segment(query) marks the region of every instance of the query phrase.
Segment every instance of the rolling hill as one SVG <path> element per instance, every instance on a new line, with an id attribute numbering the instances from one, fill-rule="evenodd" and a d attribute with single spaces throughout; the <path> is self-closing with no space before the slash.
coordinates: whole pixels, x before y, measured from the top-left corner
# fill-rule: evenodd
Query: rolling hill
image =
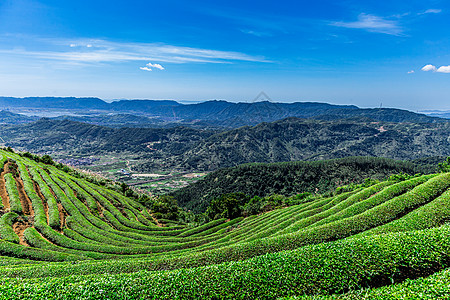
<path id="1" fill-rule="evenodd" d="M 280 194 L 286 196 L 293 196 L 300 193 L 325 193 L 333 191 L 339 187 L 350 184 L 362 184 L 366 179 L 379 180 L 386 180 L 390 175 L 401 173 L 412 175 L 420 173 L 425 174 L 433 173 L 437 171 L 438 162 L 420 164 L 415 162 L 397 161 L 391 159 L 371 157 L 347 157 L 347 158 L 306 162 L 302 161 L 277 163 L 268 164 L 264 163 L 245 164 L 236 167 L 220 169 L 210 173 L 199 181 L 171 193 L 182 207 L 198 213 L 204 212 L 212 200 L 224 194 L 235 193 L 243 193 L 252 197 L 256 196 L 265 197 L 275 194 Z M 437 161 L 442 162 L 444 157 Z"/>
<path id="2" fill-rule="evenodd" d="M 386 181 L 364 188 L 360 187 L 335 196 L 310 198 L 305 202 L 258 215 L 230 220 L 220 219 L 196 226 L 192 224 L 161 227 L 157 225 L 147 209 L 137 202 L 105 186 L 99 186 L 65 172 L 49 164 L 32 160 L 17 154 L 2 150 L 0 185 L 2 201 L 0 221 L 0 299 L 194 299 L 272 299 L 281 297 L 350 298 L 388 295 L 392 292 L 404 298 L 415 293 L 435 299 L 449 289 L 445 283 L 448 278 L 450 247 L 448 222 L 450 215 L 450 173 L 431 174 L 398 181 Z M 433 283 L 433 289 L 429 289 L 428 283 Z"/>
<path id="3" fill-rule="evenodd" d="M 15 124 L 28 123 L 33 122 L 38 120 L 40 118 L 34 117 L 29 117 L 25 115 L 13 113 L 8 111 L 2 110 L 0 112 L 0 124 Z"/>
<path id="4" fill-rule="evenodd" d="M 167 128 L 112 128 L 64 120 L 60 121 L 44 119 L 29 124 L 0 127 L 0 136 L 7 145 L 21 150 L 54 155 L 93 155 L 117 154 L 130 156 L 137 161 L 132 168 L 139 172 L 183 170 L 209 171 L 254 162 L 274 162 L 330 159 L 351 156 L 364 156 L 385 157 L 400 160 L 408 160 L 434 156 L 450 156 L 450 123 L 387 123 L 337 120 L 331 121 L 307 120 L 295 118 L 289 118 L 271 123 L 262 123 L 256 126 L 247 126 L 227 131 L 203 130 L 183 127 Z"/>

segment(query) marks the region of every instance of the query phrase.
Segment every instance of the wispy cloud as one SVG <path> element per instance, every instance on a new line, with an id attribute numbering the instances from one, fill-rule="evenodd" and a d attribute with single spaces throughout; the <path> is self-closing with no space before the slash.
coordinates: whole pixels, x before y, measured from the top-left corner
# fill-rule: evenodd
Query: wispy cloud
<path id="1" fill-rule="evenodd" d="M 114 63 L 136 61 L 155 61 L 180 64 L 189 63 L 218 63 L 251 62 L 271 62 L 264 57 L 249 55 L 244 53 L 238 52 L 176 46 L 159 43 L 127 43 L 115 42 L 99 39 L 80 39 L 76 40 L 60 39 L 40 39 L 36 38 L 36 43 L 31 46 L 25 47 L 5 49 L 5 47 L 0 48 L 0 53 L 31 58 L 34 59 L 59 61 L 69 63 L 79 64 Z M 146 67 L 159 69 L 164 68 L 160 65 L 157 64 Z"/>
<path id="2" fill-rule="evenodd" d="M 369 14 L 362 13 L 358 17 L 357 21 L 346 22 L 340 21 L 342 22 L 332 22 L 331 24 L 332 26 L 348 28 L 361 29 L 366 30 L 370 32 L 382 33 L 391 35 L 395 35 L 397 36 L 402 34 L 403 30 L 399 24 L 399 20 L 391 20 L 381 17 Z"/>
<path id="3" fill-rule="evenodd" d="M 141 70 L 150 71 L 154 70 L 152 69 L 165 70 L 165 68 L 160 64 L 147 63 L 145 67 L 140 67 Z"/>
<path id="4" fill-rule="evenodd" d="M 442 12 L 442 9 L 428 9 L 422 12 L 418 13 L 418 15 L 431 14 L 437 14 Z"/>
<path id="5" fill-rule="evenodd" d="M 246 29 L 241 29 L 241 32 L 246 34 L 253 35 L 257 37 L 269 37 L 273 36 L 272 34 L 268 32 L 258 31 Z"/>
<path id="6" fill-rule="evenodd" d="M 406 73 L 408 74 L 412 74 L 416 72 L 413 70 L 411 70 Z"/>
<path id="7" fill-rule="evenodd" d="M 431 72 L 444 73 L 450 73 L 450 65 L 448 66 L 442 66 L 438 68 L 436 66 L 429 64 L 427 65 L 425 65 L 421 70 L 426 72 L 433 71 Z"/>

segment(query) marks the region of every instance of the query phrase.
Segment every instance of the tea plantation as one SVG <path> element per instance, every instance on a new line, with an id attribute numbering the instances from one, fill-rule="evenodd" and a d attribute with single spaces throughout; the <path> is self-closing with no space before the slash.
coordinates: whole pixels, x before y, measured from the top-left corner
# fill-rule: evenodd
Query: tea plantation
<path id="1" fill-rule="evenodd" d="M 70 174 L 50 164 L 44 164 L 11 152 L 0 150 L 0 193 L 2 200 L 0 207 L 0 299 L 321 299 L 448 299 L 450 274 L 450 190 L 450 173 L 423 175 L 404 180 L 386 181 L 329 197 L 316 196 L 303 203 L 244 218 L 215 220 L 199 226 L 168 224 L 161 226 L 146 207 L 116 191 Z"/>

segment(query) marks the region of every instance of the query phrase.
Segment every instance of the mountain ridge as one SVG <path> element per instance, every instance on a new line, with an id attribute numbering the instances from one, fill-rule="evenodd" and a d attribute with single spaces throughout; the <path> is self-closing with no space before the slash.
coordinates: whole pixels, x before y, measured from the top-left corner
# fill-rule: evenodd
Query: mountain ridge
<path id="1" fill-rule="evenodd" d="M 437 117 L 412 112 L 407 110 L 392 108 L 360 108 L 354 105 L 337 105 L 326 103 L 310 102 L 277 103 L 268 101 L 249 103 L 242 102 L 236 103 L 229 102 L 222 100 L 214 100 L 193 104 L 182 104 L 172 100 L 120 100 L 109 103 L 97 98 L 82 98 L 68 97 L 64 98 L 52 97 L 32 97 L 22 98 L 0 97 L 0 107 L 18 109 L 32 108 L 37 109 L 61 109 L 98 114 L 119 113 L 136 114 L 155 118 L 150 123 L 167 122 L 183 122 L 187 124 L 197 121 L 202 121 L 214 126 L 218 126 L 230 128 L 236 128 L 247 125 L 256 125 L 262 122 L 271 122 L 290 117 L 308 118 L 326 120 L 330 120 L 354 118 L 366 118 L 374 121 L 397 122 L 411 122 L 426 123 L 447 122 L 448 120 Z M 128 124 L 126 121 L 121 124 Z"/>
<path id="2" fill-rule="evenodd" d="M 42 119 L 36 122 L 22 125 L 6 125 L 0 128 L 0 136 L 5 140 L 5 145 L 23 150 L 53 155 L 60 153 L 82 155 L 100 155 L 110 153 L 135 156 L 138 161 L 132 168 L 138 172 L 151 172 L 161 170 L 195 170 L 210 171 L 225 167 L 230 167 L 245 163 L 260 162 L 274 162 L 329 159 L 351 156 L 371 156 L 407 160 L 436 156 L 450 156 L 450 123 L 422 123 L 357 122 L 348 120 L 328 121 L 293 118 L 278 121 L 228 130 L 205 130 L 180 126 L 166 129 L 162 128 L 113 128 L 65 120 L 60 121 L 47 119 Z"/>

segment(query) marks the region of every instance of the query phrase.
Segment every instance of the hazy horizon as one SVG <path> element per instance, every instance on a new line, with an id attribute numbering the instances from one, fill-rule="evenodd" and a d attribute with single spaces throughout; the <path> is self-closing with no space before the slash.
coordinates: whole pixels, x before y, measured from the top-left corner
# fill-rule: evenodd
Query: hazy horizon
<path id="1" fill-rule="evenodd" d="M 392 1 L 388 2 L 358 1 L 276 1 L 261 1 L 256 4 L 251 1 L 231 1 L 219 4 L 206 1 L 116 1 L 106 3 L 102 1 L 9 0 L 0 3 L 0 94 L 13 97 L 36 96 L 53 96 L 98 97 L 102 99 L 182 99 L 186 101 L 206 101 L 210 99 L 224 99 L 231 102 L 250 102 L 263 90 L 276 102 L 323 102 L 335 104 L 351 104 L 360 107 L 392 107 L 411 110 L 450 110 L 450 38 L 450 3 L 443 1 Z"/>

